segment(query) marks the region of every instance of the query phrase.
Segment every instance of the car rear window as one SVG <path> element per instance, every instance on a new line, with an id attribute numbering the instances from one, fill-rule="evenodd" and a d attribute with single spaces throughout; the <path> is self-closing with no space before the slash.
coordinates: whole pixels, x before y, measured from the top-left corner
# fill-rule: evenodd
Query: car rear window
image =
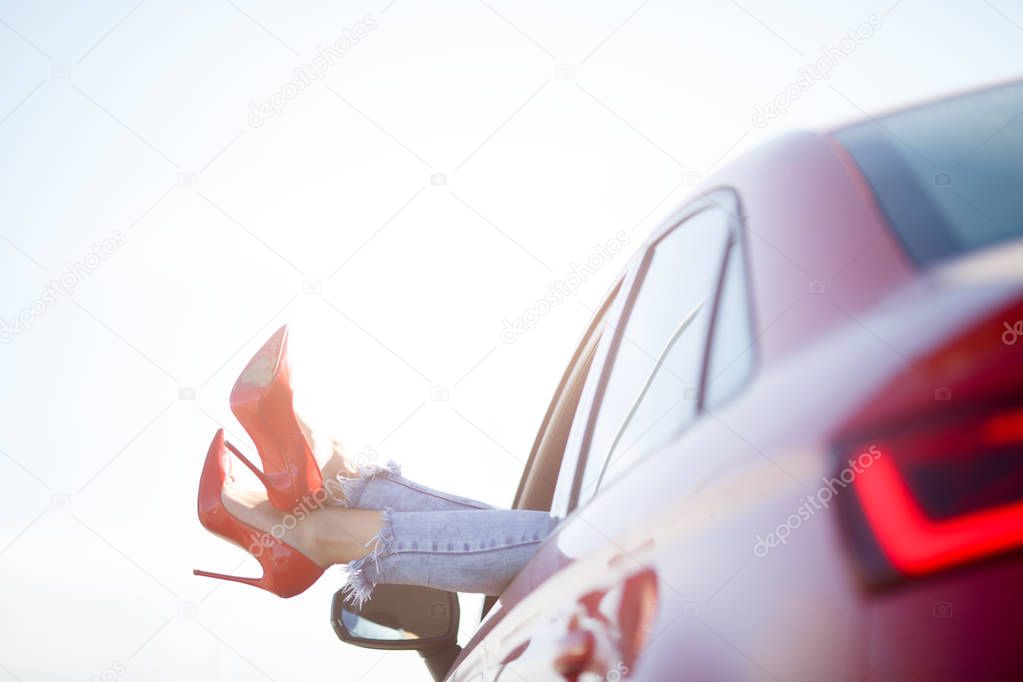
<path id="1" fill-rule="evenodd" d="M 1023 82 L 1017 82 L 932 103 L 861 123 L 836 131 L 835 138 L 849 151 L 871 186 L 892 227 L 913 259 L 924 266 L 947 260 L 981 248 L 1023 238 Z"/>

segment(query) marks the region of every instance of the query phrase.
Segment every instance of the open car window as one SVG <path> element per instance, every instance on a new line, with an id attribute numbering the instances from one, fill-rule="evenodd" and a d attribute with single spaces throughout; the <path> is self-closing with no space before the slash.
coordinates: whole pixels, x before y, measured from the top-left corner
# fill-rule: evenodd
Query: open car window
<path id="1" fill-rule="evenodd" d="M 609 292 L 595 314 L 561 379 L 536 437 L 513 503 L 514 508 L 549 510 L 556 516 L 564 516 L 568 509 L 568 498 L 578 453 L 577 448 L 569 446 L 569 437 L 577 420 L 587 415 L 592 397 L 584 395 L 583 389 L 590 381 L 590 374 L 594 371 L 597 352 L 607 328 L 607 321 L 621 305 L 617 298 L 623 286 L 620 278 Z"/>

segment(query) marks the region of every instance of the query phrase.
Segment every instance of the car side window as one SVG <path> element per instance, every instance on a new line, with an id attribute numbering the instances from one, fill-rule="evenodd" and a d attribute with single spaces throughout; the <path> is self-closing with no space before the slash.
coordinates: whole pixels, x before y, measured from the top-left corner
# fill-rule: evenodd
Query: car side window
<path id="1" fill-rule="evenodd" d="M 578 421 L 585 421 L 593 395 L 585 393 L 584 386 L 592 382 L 597 352 L 608 325 L 608 316 L 618 309 L 616 301 L 623 282 L 620 278 L 611 288 L 593 318 L 562 377 L 537 436 L 515 498 L 515 508 L 548 509 L 556 516 L 563 517 L 567 515 L 572 481 L 571 473 L 575 471 L 579 450 L 569 440 L 571 431 Z M 541 500 L 549 491 L 551 499 Z"/>
<path id="2" fill-rule="evenodd" d="M 714 319 L 704 382 L 702 405 L 703 409 L 713 409 L 736 393 L 751 375 L 754 365 L 754 340 L 745 263 L 742 242 L 737 238 L 730 247 Z"/>
<path id="3" fill-rule="evenodd" d="M 722 208 L 710 207 L 694 214 L 654 242 L 640 261 L 625 313 L 614 334 L 602 386 L 591 414 L 585 464 L 578 485 L 578 505 L 593 495 L 601 483 L 632 463 L 640 455 L 677 433 L 696 416 L 707 338 L 724 257 L 733 235 L 732 215 Z"/>

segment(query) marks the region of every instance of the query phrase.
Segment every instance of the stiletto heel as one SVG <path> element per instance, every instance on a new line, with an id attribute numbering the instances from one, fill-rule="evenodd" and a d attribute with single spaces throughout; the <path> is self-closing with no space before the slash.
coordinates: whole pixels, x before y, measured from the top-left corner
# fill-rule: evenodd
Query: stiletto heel
<path id="1" fill-rule="evenodd" d="M 216 432 L 208 451 L 200 481 L 198 496 L 198 516 L 203 526 L 213 533 L 245 549 L 257 559 L 263 568 L 263 576 L 256 578 L 239 577 L 198 570 L 194 570 L 195 575 L 214 578 L 256 586 L 285 598 L 302 593 L 318 580 L 325 570 L 291 545 L 242 521 L 230 513 L 223 503 L 222 490 L 231 470 L 230 453 L 238 454 L 234 447 L 225 443 L 223 429 Z M 251 468 L 252 464 L 241 458 Z"/>
<path id="2" fill-rule="evenodd" d="M 193 569 L 193 574 L 199 576 L 213 578 L 231 582 L 236 582 L 250 585 L 258 587 L 264 587 L 261 583 L 261 579 L 241 577 L 205 571 L 198 569 Z"/>
<path id="3" fill-rule="evenodd" d="M 269 480 L 267 476 L 246 457 L 232 444 L 225 440 L 225 447 L 233 453 L 246 467 L 250 469 L 265 487 L 269 487 Z"/>
<path id="4" fill-rule="evenodd" d="M 263 481 L 271 504 L 279 510 L 290 511 L 323 487 L 323 479 L 319 467 L 303 434 L 294 409 L 290 362 L 287 351 L 288 327 L 284 324 L 256 353 L 239 376 L 231 392 L 230 405 L 233 413 L 252 438 L 262 462 Z M 242 458 L 251 469 L 255 470 L 249 462 Z"/>

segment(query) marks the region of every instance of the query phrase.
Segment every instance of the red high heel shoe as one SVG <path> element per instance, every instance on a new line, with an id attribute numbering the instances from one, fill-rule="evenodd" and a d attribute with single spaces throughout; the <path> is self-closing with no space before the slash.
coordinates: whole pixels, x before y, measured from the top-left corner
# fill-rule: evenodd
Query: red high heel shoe
<path id="1" fill-rule="evenodd" d="M 264 570 L 261 578 L 240 577 L 197 570 L 192 571 L 196 575 L 253 585 L 285 598 L 295 596 L 303 592 L 316 582 L 325 570 L 292 546 L 236 518 L 224 506 L 221 495 L 225 480 L 231 476 L 230 453 L 235 453 L 251 470 L 256 468 L 224 440 L 223 428 L 215 434 L 209 449 L 200 481 L 198 496 L 198 515 L 201 523 L 209 531 L 249 551 L 259 562 Z"/>
<path id="2" fill-rule="evenodd" d="M 249 362 L 238 378 L 231 392 L 230 403 L 232 411 L 253 440 L 263 465 L 263 471 L 254 471 L 266 488 L 270 502 L 276 509 L 290 512 L 323 487 L 322 474 L 302 431 L 294 411 L 290 364 L 287 352 L 287 325 L 284 325 L 267 341 Z"/>

